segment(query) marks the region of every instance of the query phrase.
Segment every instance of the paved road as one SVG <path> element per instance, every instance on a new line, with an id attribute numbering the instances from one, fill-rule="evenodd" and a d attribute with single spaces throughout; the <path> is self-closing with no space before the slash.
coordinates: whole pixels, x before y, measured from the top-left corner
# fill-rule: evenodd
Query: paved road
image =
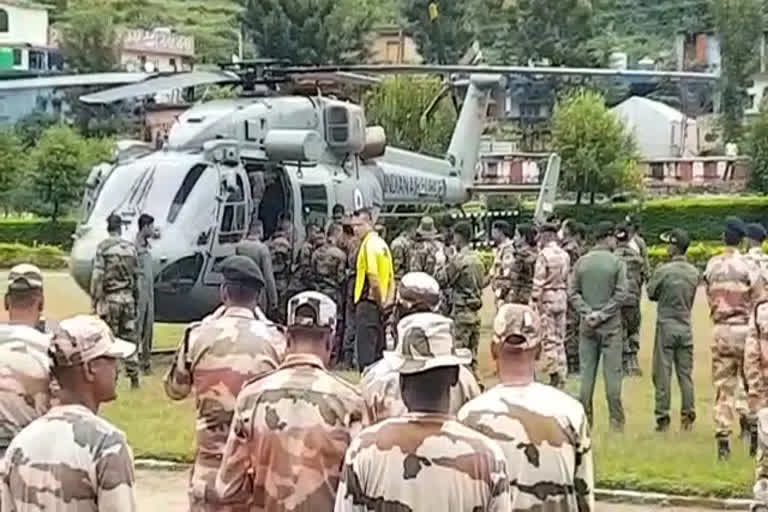
<path id="1" fill-rule="evenodd" d="M 159 471 L 151 470 L 137 470 L 137 491 L 138 505 L 137 510 L 161 510 L 165 512 L 187 512 L 187 498 L 185 492 L 187 481 L 187 472 Z M 596 512 L 717 512 L 711 509 L 695 508 L 665 508 L 645 505 L 637 506 L 606 504 L 600 503 L 597 507 Z"/>

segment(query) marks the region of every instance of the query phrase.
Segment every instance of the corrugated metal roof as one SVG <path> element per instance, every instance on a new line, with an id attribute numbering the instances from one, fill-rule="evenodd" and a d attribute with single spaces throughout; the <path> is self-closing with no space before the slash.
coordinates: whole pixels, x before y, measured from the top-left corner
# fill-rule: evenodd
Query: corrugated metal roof
<path id="1" fill-rule="evenodd" d="M 61 87 L 84 86 L 129 84 L 140 82 L 154 76 L 148 73 L 139 73 L 118 72 L 114 73 L 99 73 L 89 74 L 48 76 L 35 78 L 21 79 L 10 79 L 0 80 L 0 91 L 47 88 L 50 87 Z"/>

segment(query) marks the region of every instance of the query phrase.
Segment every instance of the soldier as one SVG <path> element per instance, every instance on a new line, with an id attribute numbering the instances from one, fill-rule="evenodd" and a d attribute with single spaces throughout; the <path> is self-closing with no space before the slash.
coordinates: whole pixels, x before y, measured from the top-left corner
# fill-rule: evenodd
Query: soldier
<path id="1" fill-rule="evenodd" d="M 388 418 L 398 417 L 408 413 L 401 394 L 399 374 L 392 366 L 389 360 L 383 359 L 364 371 L 360 386 L 367 405 L 372 415 L 372 422 L 378 422 Z M 396 299 L 394 317 L 397 325 L 406 318 L 417 313 L 434 313 L 438 311 L 441 295 L 438 283 L 430 276 L 424 273 L 409 273 L 404 276 L 399 285 Z M 473 374 L 461 365 L 457 385 L 451 387 L 449 413 L 456 414 L 462 405 L 480 394 L 480 388 Z M 403 349 L 394 339 L 393 346 L 397 352 Z"/>
<path id="2" fill-rule="evenodd" d="M 579 321 L 580 317 L 577 311 L 568 303 L 566 319 L 566 334 L 565 347 L 568 366 L 568 376 L 576 376 L 580 374 L 579 361 Z M 568 253 L 570 261 L 570 272 L 572 273 L 578 260 L 585 254 L 586 232 L 585 226 L 581 223 L 575 222 L 571 220 L 564 221 L 562 231 L 563 249 Z"/>
<path id="3" fill-rule="evenodd" d="M 357 257 L 360 243 L 360 239 L 355 235 L 351 217 L 346 217 L 342 223 L 344 234 L 342 241 L 347 260 L 344 294 L 344 305 L 342 346 L 339 369 L 352 369 L 357 367 L 357 362 L 355 340 L 355 334 L 356 330 L 354 321 L 355 311 L 354 292 L 355 294 Z"/>
<path id="4" fill-rule="evenodd" d="M 311 224 L 307 227 L 306 238 L 300 250 L 296 260 L 289 280 L 288 295 L 292 296 L 303 291 L 307 291 L 311 289 L 312 285 L 312 267 L 311 265 L 312 255 L 319 247 L 325 243 L 325 236 L 317 225 Z"/>
<path id="5" fill-rule="evenodd" d="M 289 221 L 282 221 L 279 230 L 275 232 L 267 245 L 269 249 L 272 262 L 274 278 L 278 299 L 277 318 L 278 322 L 284 323 L 285 321 L 288 293 L 288 287 L 291 275 L 292 263 L 292 243 L 293 239 L 292 234 L 293 228 Z"/>
<path id="6" fill-rule="evenodd" d="M 47 412 L 55 395 L 55 380 L 52 375 L 48 351 L 50 347 L 50 336 L 38 331 L 43 305 L 43 280 L 39 269 L 33 265 L 21 264 L 11 269 L 8 280 L 8 289 L 4 299 L 9 315 L 9 323 L 0 325 L 0 375 L 4 376 L 0 381 L 0 459 L 14 437 L 32 421 Z"/>
<path id="7" fill-rule="evenodd" d="M 638 356 L 640 337 L 639 333 L 641 322 L 640 303 L 642 295 L 642 286 L 647 280 L 646 267 L 645 262 L 640 253 L 630 247 L 631 240 L 631 229 L 626 225 L 619 225 L 616 233 L 617 247 L 614 253 L 625 263 L 627 278 L 627 291 L 621 311 L 623 332 L 623 369 L 625 376 L 643 376 L 639 365 Z"/>
<path id="8" fill-rule="evenodd" d="M 182 400 L 194 392 L 197 409 L 197 453 L 190 480 L 189 495 L 191 512 L 215 511 L 220 512 L 246 510 L 241 508 L 220 508 L 212 499 L 216 475 L 234 410 L 236 398 L 244 383 L 256 375 L 276 368 L 284 359 L 286 339 L 272 324 L 256 318 L 255 311 L 263 280 L 260 271 L 253 261 L 243 256 L 231 256 L 222 262 L 221 269 L 224 280 L 221 290 L 222 300 L 226 308 L 215 317 L 188 326 L 164 382 L 166 395 L 173 400 Z"/>
<path id="9" fill-rule="evenodd" d="M 260 299 L 259 305 L 269 318 L 277 320 L 278 316 L 279 305 L 274 270 L 272 264 L 272 258 L 269 247 L 263 243 L 263 224 L 261 220 L 256 220 L 251 224 L 251 228 L 245 240 L 241 241 L 236 247 L 235 254 L 249 257 L 259 267 L 265 282 L 265 292 Z"/>
<path id="10" fill-rule="evenodd" d="M 437 280 L 443 289 L 452 290 L 451 301 L 453 307 L 450 317 L 454 320 L 456 331 L 455 341 L 457 347 L 469 349 L 472 353 L 472 369 L 476 373 L 477 365 L 477 354 L 479 342 L 480 320 L 479 313 L 482 307 L 482 294 L 486 284 L 485 270 L 481 261 L 471 248 L 472 227 L 469 223 L 461 222 L 455 225 L 453 229 L 454 244 L 458 252 L 439 275 Z"/>
<path id="11" fill-rule="evenodd" d="M 138 218 L 138 231 L 136 244 L 139 267 L 137 321 L 137 338 L 140 342 L 139 347 L 140 366 L 143 373 L 148 376 L 151 372 L 151 353 L 153 341 L 154 309 L 154 281 L 150 239 L 154 236 L 154 218 L 150 215 L 145 213 Z"/>
<path id="12" fill-rule="evenodd" d="M 515 260 L 515 248 L 513 239 L 514 233 L 513 227 L 505 221 L 497 221 L 492 224 L 491 237 L 496 246 L 494 250 L 494 259 L 490 277 L 492 290 L 494 294 L 497 309 L 507 302 L 511 297 L 512 283 L 511 279 Z"/>
<path id="13" fill-rule="evenodd" d="M 446 263 L 446 259 L 444 249 L 437 239 L 439 234 L 435 226 L 433 218 L 429 217 L 423 217 L 416 231 L 413 241 L 414 242 L 408 251 L 408 272 L 422 272 L 434 277 L 437 273 L 438 269 Z"/>
<path id="14" fill-rule="evenodd" d="M 17 512 L 58 511 L 92 511 L 135 512 L 133 455 L 124 434 L 98 414 L 101 404 L 116 400 L 117 359 L 128 357 L 136 351 L 136 344 L 114 338 L 106 323 L 94 316 L 81 315 L 62 321 L 51 343 L 50 352 L 55 376 L 60 386 L 59 403 L 20 432 L 10 445 L 0 472 L 0 510 Z"/>
<path id="15" fill-rule="evenodd" d="M 515 243 L 515 258 L 510 272 L 511 290 L 506 303 L 511 303 L 528 304 L 530 300 L 533 283 L 533 276 L 537 255 L 536 231 L 534 227 L 528 224 L 523 224 L 518 227 L 519 236 Z"/>
<path id="16" fill-rule="evenodd" d="M 621 308 L 627 288 L 626 268 L 622 260 L 612 253 L 616 246 L 614 225 L 610 222 L 600 222 L 595 229 L 597 244 L 591 251 L 577 262 L 569 283 L 569 299 L 574 309 L 580 313 L 580 348 L 581 380 L 580 399 L 591 425 L 593 420 L 592 402 L 598 366 L 602 357 L 606 393 L 609 410 L 611 428 L 616 431 L 623 431 L 625 419 L 621 396 L 622 378 L 622 356 L 623 350 L 621 316 Z"/>
<path id="17" fill-rule="evenodd" d="M 332 219 L 334 223 L 342 223 L 345 216 L 345 211 L 344 206 L 340 204 L 335 204 L 332 210 Z"/>
<path id="18" fill-rule="evenodd" d="M 684 431 L 691 430 L 696 419 L 693 382 L 692 377 L 694 360 L 691 321 L 691 313 L 698 285 L 701 279 L 699 271 L 687 261 L 685 256 L 690 242 L 687 232 L 676 229 L 662 235 L 661 239 L 668 244 L 668 251 L 671 261 L 656 269 L 647 286 L 649 300 L 658 302 L 656 334 L 653 363 L 653 381 L 655 389 L 655 399 L 656 431 L 661 432 L 667 431 L 670 423 L 670 382 L 673 364 L 675 368 L 682 398 L 681 411 L 681 426 Z"/>
<path id="19" fill-rule="evenodd" d="M 704 275 L 714 331 L 712 369 L 715 391 L 714 415 L 719 460 L 727 460 L 730 456 L 730 442 L 731 427 L 737 411 L 741 416 L 749 417 L 748 406 L 736 398 L 743 381 L 744 346 L 748 332 L 749 318 L 755 304 L 763 297 L 764 285 L 759 269 L 740 254 L 738 248 L 745 233 L 745 225 L 739 218 L 731 217 L 726 220 L 726 228 L 724 233 L 725 253 L 714 257 L 708 262 Z"/>
<path id="20" fill-rule="evenodd" d="M 261 222 L 259 219 L 260 208 L 265 194 L 266 189 L 265 176 L 262 168 L 257 168 L 247 173 L 251 189 L 252 206 L 251 210 L 249 231 L 255 227 L 257 222 Z"/>
<path id="21" fill-rule="evenodd" d="M 768 300 L 762 299 L 756 306 L 750 318 L 749 333 L 746 340 L 744 352 L 744 372 L 747 383 L 750 411 L 757 411 L 757 452 L 754 493 L 755 500 L 764 507 L 768 507 Z M 762 510 L 756 507 L 752 510 Z"/>
<path id="22" fill-rule="evenodd" d="M 759 268 L 765 285 L 768 285 L 768 255 L 763 250 L 762 245 L 767 236 L 765 228 L 760 223 L 754 223 L 746 225 L 746 240 L 748 249 L 745 257 Z"/>
<path id="23" fill-rule="evenodd" d="M 545 510 L 553 512 L 593 511 L 595 506 L 593 461 L 589 425 L 582 405 L 567 394 L 545 385 L 535 382 L 535 361 L 540 350 L 540 330 L 537 314 L 526 305 L 511 304 L 502 306 L 495 317 L 491 353 L 496 363 L 500 384 L 464 406 L 458 414 L 459 421 L 496 441 L 505 453 L 509 475 L 512 510 L 520 511 Z"/>
<path id="24" fill-rule="evenodd" d="M 431 510 L 440 511 L 463 510 L 504 512 L 511 511 L 508 476 L 504 455 L 499 446 L 484 435 L 461 424 L 448 414 L 450 387 L 457 385 L 460 365 L 471 362 L 469 351 L 455 349 L 451 333 L 452 323 L 450 319 L 431 313 L 422 313 L 408 316 L 399 325 L 400 352 L 387 352 L 387 357 L 395 370 L 399 372 L 403 400 L 410 412 L 399 418 L 390 418 L 364 430 L 353 441 L 346 455 L 335 508 L 335 512 L 367 512 L 373 508 L 421 511 Z"/>
<path id="25" fill-rule="evenodd" d="M 341 224 L 331 224 L 322 245 L 313 253 L 311 261 L 311 274 L 314 290 L 332 298 L 342 312 L 344 304 L 344 287 L 346 276 L 346 268 L 347 258 L 345 253 L 339 247 L 343 230 Z M 337 316 L 339 325 L 334 326 L 333 361 L 340 361 L 343 341 L 342 336 L 343 323 L 341 318 Z"/>
<path id="26" fill-rule="evenodd" d="M 540 239 L 540 250 L 536 261 L 531 299 L 531 306 L 540 315 L 543 340 L 542 344 L 541 363 L 543 373 L 550 376 L 550 384 L 555 387 L 564 388 L 567 375 L 567 364 L 564 343 L 566 324 L 566 314 L 568 298 L 568 278 L 570 270 L 569 255 L 557 244 L 557 226 L 548 223 L 541 228 Z"/>
<path id="27" fill-rule="evenodd" d="M 412 233 L 409 225 L 406 225 L 405 229 L 391 242 L 391 249 L 395 278 L 398 283 L 405 274 L 409 272 L 408 266 L 409 258 L 409 249 L 413 243 L 413 233 Z"/>
<path id="28" fill-rule="evenodd" d="M 121 238 L 122 219 L 117 214 L 111 214 L 107 220 L 107 229 L 110 237 L 99 244 L 95 254 L 90 286 L 91 297 L 94 311 L 106 322 L 118 337 L 132 343 L 137 343 L 136 329 L 139 271 L 138 257 L 135 245 Z M 132 389 L 139 388 L 138 357 L 135 353 L 125 360 L 126 373 L 130 380 Z"/>
<path id="29" fill-rule="evenodd" d="M 330 511 L 334 505 L 344 455 L 352 439 L 366 423 L 368 416 L 362 397 L 356 388 L 326 369 L 329 362 L 336 323 L 336 306 L 330 297 L 312 291 L 299 294 L 289 301 L 288 318 L 288 356 L 277 370 L 257 376 L 244 387 L 239 396 L 216 484 L 218 500 L 252 510 L 305 510 Z"/>

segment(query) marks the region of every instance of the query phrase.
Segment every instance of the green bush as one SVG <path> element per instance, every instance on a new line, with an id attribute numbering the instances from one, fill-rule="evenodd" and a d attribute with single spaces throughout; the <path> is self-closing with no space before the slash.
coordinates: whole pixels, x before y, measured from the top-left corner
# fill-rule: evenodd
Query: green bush
<path id="1" fill-rule="evenodd" d="M 69 250 L 72 246 L 72 236 L 76 227 L 76 222 L 68 220 L 55 223 L 39 220 L 26 221 L 22 220 L 11 220 L 7 221 L 0 221 L 0 243 L 16 243 L 29 246 L 46 245 L 59 247 L 64 250 Z"/>
<path id="2" fill-rule="evenodd" d="M 21 244 L 10 243 L 0 243 L 0 267 L 4 268 L 8 268 L 21 263 L 30 263 L 46 269 L 59 269 L 66 268 L 68 265 L 65 252 L 58 248 L 44 245 L 33 247 Z"/>

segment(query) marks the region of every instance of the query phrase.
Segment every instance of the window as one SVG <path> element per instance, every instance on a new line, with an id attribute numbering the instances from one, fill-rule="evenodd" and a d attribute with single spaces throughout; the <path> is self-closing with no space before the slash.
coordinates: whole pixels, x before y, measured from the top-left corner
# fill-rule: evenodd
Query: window
<path id="1" fill-rule="evenodd" d="M 9 20 L 7 11 L 4 9 L 0 9 L 0 32 L 5 33 L 9 32 Z"/>
<path id="2" fill-rule="evenodd" d="M 312 224 L 320 226 L 325 226 L 328 216 L 328 205 L 327 192 L 324 185 L 301 185 L 301 195 L 303 210 L 304 222 L 305 226 Z"/>
<path id="3" fill-rule="evenodd" d="M 175 72 L 177 72 L 178 71 L 175 59 L 173 58 L 172 57 L 169 61 L 169 65 L 171 69 Z"/>
<path id="4" fill-rule="evenodd" d="M 29 51 L 29 69 L 42 70 L 46 69 L 46 62 L 45 53 L 38 51 Z"/>
<path id="5" fill-rule="evenodd" d="M 22 64 L 22 50 L 17 48 L 13 49 L 13 65 L 16 66 L 21 66 Z"/>
<path id="6" fill-rule="evenodd" d="M 387 62 L 393 64 L 401 62 L 399 56 L 400 54 L 400 41 L 386 41 L 386 52 L 385 59 Z"/>
<path id="7" fill-rule="evenodd" d="M 663 180 L 665 176 L 664 165 L 663 163 L 651 163 L 651 175 L 653 179 L 659 180 Z"/>
<path id="8" fill-rule="evenodd" d="M 168 223 L 174 223 L 180 211 L 203 172 L 206 168 L 206 165 L 202 164 L 197 164 L 189 170 L 182 183 L 171 204 L 167 218 Z"/>
<path id="9" fill-rule="evenodd" d="M 221 228 L 219 234 L 219 243 L 222 244 L 239 242 L 245 233 L 246 227 L 246 208 L 244 183 L 241 175 L 236 175 L 236 187 L 227 189 L 227 198 L 225 203 L 221 221 Z"/>

